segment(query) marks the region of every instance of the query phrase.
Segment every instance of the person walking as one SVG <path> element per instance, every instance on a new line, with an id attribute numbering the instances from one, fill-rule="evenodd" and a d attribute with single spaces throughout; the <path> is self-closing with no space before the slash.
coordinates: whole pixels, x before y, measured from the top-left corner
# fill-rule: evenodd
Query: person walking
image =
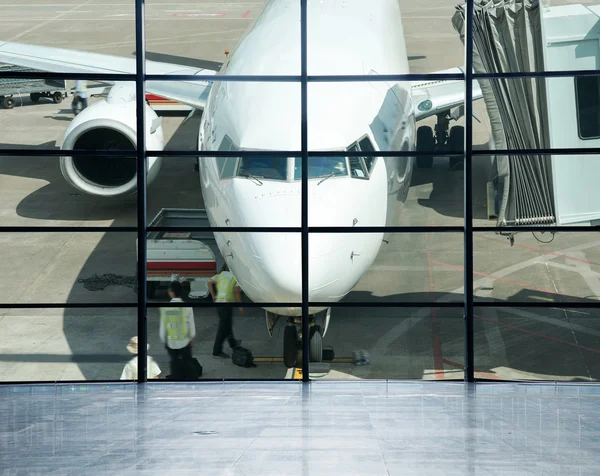
<path id="1" fill-rule="evenodd" d="M 130 339 L 129 343 L 126 347 L 129 352 L 136 356 L 126 364 L 122 372 L 120 379 L 123 380 L 137 380 L 138 376 L 138 337 L 136 335 Z M 161 372 L 161 370 L 158 365 L 152 357 L 148 355 L 147 358 L 147 379 L 158 379 Z M 149 343 L 147 347 L 149 350 Z"/>
<path id="2" fill-rule="evenodd" d="M 241 302 L 241 288 L 225 263 L 220 273 L 214 276 L 209 280 L 208 285 L 209 291 L 214 302 Z M 233 331 L 233 308 L 229 307 L 218 307 L 217 311 L 219 318 L 219 322 L 214 344 L 213 349 L 213 357 L 227 360 L 230 356 L 223 351 L 223 343 L 227 340 L 229 345 L 232 350 L 241 345 L 241 341 L 235 339 Z M 243 314 L 243 308 L 240 308 L 240 313 Z"/>
<path id="3" fill-rule="evenodd" d="M 88 100 L 89 94 L 87 88 L 87 80 L 77 80 L 75 83 L 75 90 L 74 97 L 72 103 L 72 107 L 74 115 L 77 115 L 85 109 L 88 105 Z"/>
<path id="4" fill-rule="evenodd" d="M 192 352 L 193 340 L 196 334 L 193 310 L 191 307 L 164 307 L 160 309 L 160 322 L 159 335 L 170 357 L 170 379 L 186 379 L 190 378 L 190 368 L 193 364 Z M 171 299 L 171 303 L 183 303 L 182 297 L 183 286 L 179 281 L 175 280 L 169 284 L 168 292 Z"/>

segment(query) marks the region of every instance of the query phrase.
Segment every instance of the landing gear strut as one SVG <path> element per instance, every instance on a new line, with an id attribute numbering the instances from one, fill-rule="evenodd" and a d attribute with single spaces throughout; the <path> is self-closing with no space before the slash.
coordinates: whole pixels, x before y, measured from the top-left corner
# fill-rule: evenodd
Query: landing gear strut
<path id="1" fill-rule="evenodd" d="M 417 167 L 422 168 L 431 168 L 433 164 L 433 159 L 434 155 L 444 155 L 445 152 L 462 152 L 464 149 L 464 127 L 458 126 L 449 127 L 450 122 L 453 118 L 448 112 L 437 114 L 437 122 L 433 129 L 428 126 L 420 126 L 417 131 L 417 138 L 416 151 L 423 151 L 432 152 L 432 155 L 421 156 L 417 157 Z M 464 159 L 458 156 L 449 158 L 449 169 L 457 169 Z"/>

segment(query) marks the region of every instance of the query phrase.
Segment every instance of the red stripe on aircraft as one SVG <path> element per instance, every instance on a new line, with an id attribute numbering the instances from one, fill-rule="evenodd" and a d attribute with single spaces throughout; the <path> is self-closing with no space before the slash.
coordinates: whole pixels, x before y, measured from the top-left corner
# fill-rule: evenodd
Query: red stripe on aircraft
<path id="1" fill-rule="evenodd" d="M 216 262 L 173 262 L 161 261 L 159 262 L 148 262 L 147 269 L 150 270 L 179 269 L 186 270 L 216 270 Z"/>

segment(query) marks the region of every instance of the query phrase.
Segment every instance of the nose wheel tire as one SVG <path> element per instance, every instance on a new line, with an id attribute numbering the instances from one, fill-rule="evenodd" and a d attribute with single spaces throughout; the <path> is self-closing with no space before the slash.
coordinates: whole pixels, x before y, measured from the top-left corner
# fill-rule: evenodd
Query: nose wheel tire
<path id="1" fill-rule="evenodd" d="M 320 326 L 315 325 L 310 328 L 310 354 L 309 354 L 311 362 L 321 362 L 323 355 L 323 351 L 322 330 Z"/>
<path id="2" fill-rule="evenodd" d="M 460 151 L 464 151 L 464 126 L 455 126 L 450 129 L 450 132 L 448 142 L 448 149 L 453 152 Z M 463 157 L 451 157 L 449 160 L 449 166 L 452 170 L 461 168 L 462 170 Z"/>
<path id="3" fill-rule="evenodd" d="M 416 158 L 417 168 L 431 168 L 433 164 L 433 157 L 435 142 L 432 128 L 428 126 L 420 126 L 417 131 L 417 135 L 416 150 L 420 152 L 429 152 L 433 155 L 419 156 Z"/>
<path id="4" fill-rule="evenodd" d="M 155 296 L 157 287 L 158 287 L 156 282 L 152 281 L 147 281 L 146 291 L 147 293 L 147 298 L 152 300 Z"/>
<path id="5" fill-rule="evenodd" d="M 295 367 L 297 363 L 298 353 L 298 336 L 297 329 L 295 325 L 286 325 L 284 332 L 283 353 L 283 357 L 284 363 L 286 367 L 291 368 Z"/>

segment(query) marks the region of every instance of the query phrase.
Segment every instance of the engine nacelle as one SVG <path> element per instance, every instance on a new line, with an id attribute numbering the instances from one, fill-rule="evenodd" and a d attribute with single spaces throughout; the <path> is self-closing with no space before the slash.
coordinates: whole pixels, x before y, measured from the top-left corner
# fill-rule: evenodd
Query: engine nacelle
<path id="1" fill-rule="evenodd" d="M 66 180 L 73 186 L 84 193 L 106 197 L 118 196 L 135 192 L 137 187 L 136 156 L 136 117 L 135 84 L 123 83 L 114 85 L 106 99 L 92 105 L 84 110 L 74 118 L 66 132 L 61 146 L 62 150 L 78 149 L 91 150 L 132 150 L 132 158 L 114 157 L 81 157 L 62 156 L 60 160 L 61 171 Z M 146 125 L 146 148 L 150 150 L 164 150 L 164 136 L 160 117 L 145 103 Z M 148 185 L 156 178 L 161 166 L 161 158 L 149 157 L 147 165 L 147 181 Z"/>

